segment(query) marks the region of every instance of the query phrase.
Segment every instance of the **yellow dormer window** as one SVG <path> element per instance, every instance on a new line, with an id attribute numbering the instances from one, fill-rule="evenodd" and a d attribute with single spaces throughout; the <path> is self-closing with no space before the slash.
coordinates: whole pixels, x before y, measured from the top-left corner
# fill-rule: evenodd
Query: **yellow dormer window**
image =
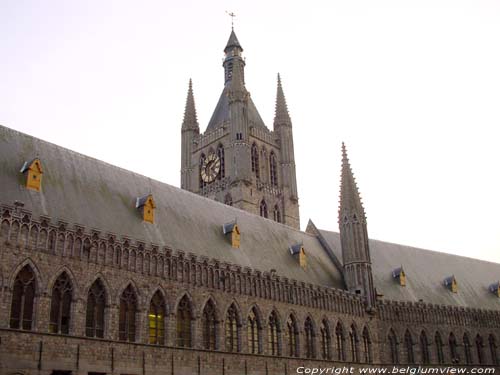
<path id="1" fill-rule="evenodd" d="M 458 291 L 458 284 L 456 279 L 453 275 L 449 277 L 447 277 L 444 281 L 444 285 L 448 288 L 454 293 L 457 293 Z"/>
<path id="2" fill-rule="evenodd" d="M 36 158 L 29 162 L 25 162 L 22 167 L 20 172 L 26 174 L 26 188 L 31 190 L 40 191 L 41 187 L 43 171 L 41 162 L 39 158 Z"/>
<path id="3" fill-rule="evenodd" d="M 307 261 L 305 251 L 303 247 L 301 247 L 299 255 L 299 261 L 300 267 L 305 269 L 307 266 Z"/>
<path id="4" fill-rule="evenodd" d="M 401 271 L 399 278 L 400 284 L 402 286 L 406 286 L 406 276 L 404 272 L 405 271 Z"/>
<path id="5" fill-rule="evenodd" d="M 397 268 L 392 271 L 392 277 L 399 282 L 400 286 L 406 287 L 406 275 L 404 271 L 402 266 L 398 268 Z"/>
<path id="6" fill-rule="evenodd" d="M 290 247 L 289 250 L 291 254 L 294 258 L 298 258 L 298 261 L 301 268 L 305 269 L 307 266 L 307 261 L 305 249 L 304 250 L 303 244 L 297 244 Z"/>
<path id="7" fill-rule="evenodd" d="M 496 297 L 500 297 L 500 282 L 496 282 L 490 285 L 489 289 Z"/>
<path id="8" fill-rule="evenodd" d="M 240 231 L 238 226 L 235 222 L 231 222 L 223 225 L 223 231 L 224 235 L 229 236 L 232 248 L 239 248 L 240 246 Z"/>
<path id="9" fill-rule="evenodd" d="M 154 202 L 153 198 L 151 194 L 148 195 L 143 197 L 137 198 L 136 203 L 136 207 L 140 210 L 142 217 L 143 221 L 148 222 L 153 224 L 154 222 L 154 213 L 156 206 Z"/>

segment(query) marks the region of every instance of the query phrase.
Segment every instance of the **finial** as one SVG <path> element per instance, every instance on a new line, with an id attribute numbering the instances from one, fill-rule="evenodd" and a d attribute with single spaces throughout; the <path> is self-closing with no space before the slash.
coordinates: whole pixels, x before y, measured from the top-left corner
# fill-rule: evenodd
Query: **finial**
<path id="1" fill-rule="evenodd" d="M 231 18 L 231 25 L 233 31 L 234 29 L 234 17 L 236 17 L 236 14 L 234 12 L 230 12 L 226 11 L 226 12 Z"/>
<path id="2" fill-rule="evenodd" d="M 189 90 L 192 90 L 192 80 L 193 79 L 189 78 Z"/>

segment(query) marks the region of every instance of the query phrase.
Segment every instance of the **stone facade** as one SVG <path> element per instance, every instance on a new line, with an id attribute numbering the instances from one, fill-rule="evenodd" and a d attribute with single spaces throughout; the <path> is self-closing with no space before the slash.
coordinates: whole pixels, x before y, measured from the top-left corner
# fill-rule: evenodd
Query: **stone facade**
<path id="1" fill-rule="evenodd" d="M 256 270 L 242 269 L 236 265 L 222 264 L 215 259 L 201 259 L 186 253 L 126 239 L 102 235 L 90 229 L 66 224 L 55 225 L 50 218 L 35 219 L 27 212 L 16 211 L 14 207 L 4 206 L 2 210 L 1 241 L 0 347 L 1 373 L 50 374 L 54 370 L 83 374 L 90 372 L 125 374 L 167 373 L 172 374 L 293 374 L 298 366 L 359 366 L 367 360 L 367 366 L 391 364 L 393 355 L 387 337 L 392 329 L 396 334 L 399 363 L 423 363 L 418 336 L 423 331 L 427 333 L 430 364 L 439 364 L 434 336 L 438 331 L 443 339 L 441 365 L 452 365 L 448 338 L 451 332 L 457 339 L 460 364 L 465 365 L 462 340 L 465 333 L 471 340 L 471 364 L 480 364 L 475 340 L 478 335 L 483 338 L 482 365 L 498 363 L 488 339 L 492 335 L 497 338 L 500 327 L 500 312 L 466 308 L 457 308 L 421 303 L 379 302 L 374 310 L 367 313 L 361 297 L 344 291 L 300 283 Z M 14 279 L 21 268 L 29 264 L 36 276 L 36 289 L 33 330 L 29 331 L 9 329 L 9 323 Z M 69 275 L 73 286 L 69 335 L 49 334 L 49 317 L 52 290 L 55 280 L 63 271 Z M 89 287 L 98 277 L 106 287 L 105 337 L 101 339 L 85 337 L 85 312 Z M 118 341 L 118 315 L 120 295 L 130 283 L 138 295 L 138 308 L 136 319 L 137 334 L 134 343 Z M 161 346 L 148 344 L 148 304 L 156 291 L 160 291 L 166 302 L 166 343 Z M 192 348 L 176 348 L 176 313 L 178 303 L 185 294 L 192 303 Z M 201 319 L 203 308 L 209 299 L 215 303 L 217 318 L 217 342 L 215 351 L 204 350 L 201 341 Z M 238 308 L 239 353 L 227 353 L 224 349 L 224 322 L 227 309 L 233 302 Z M 259 333 L 261 354 L 248 354 L 246 317 L 253 306 L 257 309 L 261 326 Z M 299 360 L 287 356 L 285 320 L 292 314 L 298 323 Z M 267 320 L 273 310 L 279 318 L 279 336 L 280 356 L 268 354 Z M 315 359 L 305 359 L 304 323 L 309 316 L 314 324 L 313 346 Z M 328 358 L 322 359 L 323 348 L 319 326 L 323 320 L 328 324 Z M 413 353 L 410 361 L 404 339 L 405 331 L 411 332 Z M 335 331 L 339 325 L 343 331 L 339 342 Z M 370 339 L 365 343 L 362 336 L 365 330 Z"/>

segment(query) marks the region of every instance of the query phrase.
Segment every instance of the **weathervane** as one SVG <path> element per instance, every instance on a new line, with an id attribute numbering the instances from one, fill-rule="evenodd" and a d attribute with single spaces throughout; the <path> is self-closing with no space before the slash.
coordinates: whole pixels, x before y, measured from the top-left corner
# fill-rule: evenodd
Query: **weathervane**
<path id="1" fill-rule="evenodd" d="M 234 30 L 234 17 L 236 17 L 236 14 L 234 12 L 230 12 L 226 11 L 226 12 L 231 18 L 231 22 L 232 30 Z"/>

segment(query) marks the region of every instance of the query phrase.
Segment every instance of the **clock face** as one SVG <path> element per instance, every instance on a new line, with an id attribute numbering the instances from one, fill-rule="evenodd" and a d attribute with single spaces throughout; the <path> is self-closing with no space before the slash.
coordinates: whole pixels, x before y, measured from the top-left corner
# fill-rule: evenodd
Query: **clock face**
<path id="1" fill-rule="evenodd" d="M 209 183 L 215 180 L 219 173 L 220 169 L 220 164 L 221 166 L 220 160 L 216 154 L 210 153 L 204 161 L 201 167 L 201 177 L 204 182 Z"/>

